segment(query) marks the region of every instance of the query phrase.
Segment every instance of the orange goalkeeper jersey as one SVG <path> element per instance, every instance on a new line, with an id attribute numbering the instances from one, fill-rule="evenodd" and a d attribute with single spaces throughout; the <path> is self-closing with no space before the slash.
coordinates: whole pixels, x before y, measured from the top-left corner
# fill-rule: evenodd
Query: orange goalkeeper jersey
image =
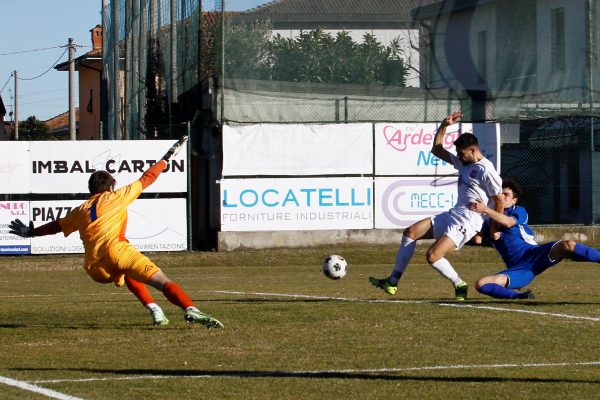
<path id="1" fill-rule="evenodd" d="M 127 241 L 125 234 L 127 222 L 127 208 L 141 193 L 147 187 L 152 184 L 166 167 L 166 161 L 160 160 L 146 171 L 140 179 L 113 192 L 107 191 L 93 195 L 85 202 L 78 207 L 72 210 L 63 218 L 58 221 L 65 237 L 78 230 L 85 249 L 84 269 L 88 269 L 106 256 L 113 245 L 121 241 Z"/>

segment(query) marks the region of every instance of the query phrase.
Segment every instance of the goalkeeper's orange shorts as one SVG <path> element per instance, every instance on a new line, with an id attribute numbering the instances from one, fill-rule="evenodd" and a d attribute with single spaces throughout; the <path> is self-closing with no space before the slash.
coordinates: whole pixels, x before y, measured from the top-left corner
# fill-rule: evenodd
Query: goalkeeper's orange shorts
<path id="1" fill-rule="evenodd" d="M 124 276 L 128 277 L 143 283 L 147 282 L 160 268 L 127 241 L 120 241 L 113 245 L 109 251 L 100 261 L 88 266 L 83 266 L 90 277 L 95 281 L 101 283 L 113 283 L 120 288 L 124 283 Z"/>

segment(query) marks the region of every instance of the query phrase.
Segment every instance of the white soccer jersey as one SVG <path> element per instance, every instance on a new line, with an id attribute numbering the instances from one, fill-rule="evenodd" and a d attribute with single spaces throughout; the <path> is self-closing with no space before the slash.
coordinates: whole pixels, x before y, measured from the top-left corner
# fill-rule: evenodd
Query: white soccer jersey
<path id="1" fill-rule="evenodd" d="M 454 154 L 450 154 L 454 167 L 459 171 L 458 188 L 458 196 L 455 208 L 466 208 L 468 204 L 479 199 L 483 200 L 484 203 L 488 204 L 491 197 L 502 193 L 502 180 L 491 162 L 485 158 L 475 163 L 466 165 Z"/>

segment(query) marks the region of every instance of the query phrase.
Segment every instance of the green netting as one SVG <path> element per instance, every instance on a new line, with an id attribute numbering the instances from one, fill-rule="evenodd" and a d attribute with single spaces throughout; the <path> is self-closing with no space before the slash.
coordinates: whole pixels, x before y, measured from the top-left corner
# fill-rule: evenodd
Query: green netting
<path id="1" fill-rule="evenodd" d="M 230 0 L 113 0 L 104 8 L 104 78 L 108 94 L 105 124 L 106 138 L 146 138 L 174 136 L 169 127 L 201 116 L 204 126 L 216 127 L 212 120 L 231 124 L 438 121 L 453 110 L 462 109 L 466 121 L 496 121 L 502 124 L 502 173 L 518 177 L 526 188 L 525 204 L 531 208 L 533 223 L 595 223 L 600 221 L 600 177 L 597 128 L 598 109 L 597 21 L 600 15 L 597 0 L 552 1 L 520 0 L 301 0 L 249 1 L 245 11 L 228 11 L 242 2 Z"/>
<path id="2" fill-rule="evenodd" d="M 198 86 L 200 3 L 194 0 L 113 0 L 103 9 L 104 25 L 104 74 L 108 95 L 107 114 L 105 136 L 109 138 L 162 138 L 175 135 L 163 126 L 176 125 L 191 118 L 194 107 L 190 101 Z"/>

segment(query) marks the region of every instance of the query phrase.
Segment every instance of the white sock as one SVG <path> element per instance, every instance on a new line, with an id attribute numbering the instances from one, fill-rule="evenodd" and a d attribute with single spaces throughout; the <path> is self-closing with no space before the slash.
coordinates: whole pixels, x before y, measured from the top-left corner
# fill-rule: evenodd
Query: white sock
<path id="1" fill-rule="evenodd" d="M 397 285 L 400 278 L 403 273 L 408 265 L 414 254 L 416 246 L 416 241 L 410 238 L 403 234 L 398 252 L 397 251 L 396 259 L 393 271 L 388 278 L 389 282 L 393 285 Z"/>
<path id="2" fill-rule="evenodd" d="M 453 283 L 455 287 L 459 284 L 463 282 L 448 260 L 444 258 L 443 257 L 430 265 L 435 269 L 442 275 Z"/>
<path id="3" fill-rule="evenodd" d="M 157 304 L 155 303 L 150 303 L 146 305 L 146 307 L 149 311 L 153 312 L 154 311 L 162 311 L 161 307 Z"/>

